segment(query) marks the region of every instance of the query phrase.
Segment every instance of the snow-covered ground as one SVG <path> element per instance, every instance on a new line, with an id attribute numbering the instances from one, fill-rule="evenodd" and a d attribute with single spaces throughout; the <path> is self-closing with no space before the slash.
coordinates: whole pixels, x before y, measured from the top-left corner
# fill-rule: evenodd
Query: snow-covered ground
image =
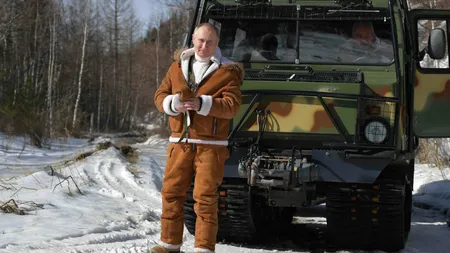
<path id="1" fill-rule="evenodd" d="M 97 138 L 93 143 L 87 140 L 71 139 L 52 142 L 51 149 L 38 149 L 23 144 L 25 140 L 18 138 L 10 138 L 0 135 L 0 206 L 11 200 L 15 201 L 20 209 L 25 211 L 27 215 L 22 215 L 0 212 L 0 252 L 43 252 L 47 253 L 84 252 L 145 252 L 159 239 L 161 206 L 160 195 L 161 183 L 165 162 L 167 141 L 154 136 L 146 142 L 132 145 L 140 151 L 138 163 L 131 163 L 117 150 L 113 147 L 95 152 L 84 159 L 74 159 L 83 153 L 96 151 L 96 144 L 103 140 Z M 423 165 L 416 166 L 412 231 L 405 252 L 447 252 L 450 247 L 450 230 L 445 223 L 445 214 L 450 208 L 450 181 L 445 181 L 440 170 Z M 302 248 L 293 243 L 286 242 L 276 245 L 243 246 L 218 243 L 216 252 L 258 252 L 262 253 L 275 252 L 310 252 L 307 248 Z M 308 217 L 297 219 L 298 223 L 324 224 L 324 208 L 319 207 L 311 209 Z M 185 230 L 184 244 L 182 250 L 189 253 L 193 250 L 194 238 Z M 446 169 L 444 173 L 450 179 L 450 170 Z"/>

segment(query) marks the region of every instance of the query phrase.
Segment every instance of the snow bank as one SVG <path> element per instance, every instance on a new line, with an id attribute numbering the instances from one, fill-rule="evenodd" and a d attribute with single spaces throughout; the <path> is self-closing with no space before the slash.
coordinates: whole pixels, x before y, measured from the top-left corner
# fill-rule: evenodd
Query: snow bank
<path id="1" fill-rule="evenodd" d="M 169 143 L 168 138 L 163 138 L 158 134 L 153 136 L 152 136 L 148 138 L 148 140 L 143 143 L 137 144 L 138 145 L 146 145 L 163 146 L 167 146 Z"/>
<path id="2" fill-rule="evenodd" d="M 105 137 L 101 136 L 96 138 L 92 141 L 92 144 L 98 144 L 107 142 L 111 142 L 113 141 L 111 137 Z"/>
<path id="3" fill-rule="evenodd" d="M 68 252 L 69 248 L 90 246 L 96 249 L 104 249 L 106 245 L 115 243 L 122 244 L 130 240 L 140 245 L 138 252 L 147 252 L 144 246 L 147 239 L 156 240 L 159 234 L 160 196 L 154 181 L 154 173 L 161 174 L 161 169 L 162 160 L 155 158 L 153 168 L 133 171 L 129 170 L 130 165 L 114 147 L 95 152 L 92 156 L 56 170 L 52 176 L 50 171 L 39 171 L 26 175 L 18 176 L 3 182 L 3 188 L 0 188 L 0 204 L 14 198 L 20 209 L 27 211 L 27 215 L 20 215 L 0 213 L 0 252 L 30 252 L 38 249 L 48 253 L 48 244 L 53 244 L 53 247 L 64 246 L 63 250 L 58 252 Z M 113 245 L 106 251 L 111 253 L 111 248 L 119 248 Z"/>
<path id="4" fill-rule="evenodd" d="M 416 165 L 415 171 L 415 177 L 414 182 L 415 186 L 413 198 L 413 205 L 420 208 L 434 210 L 440 213 L 450 215 L 450 169 L 448 168 L 440 170 L 439 168 L 431 167 L 427 165 Z"/>
<path id="5" fill-rule="evenodd" d="M 414 204 L 417 207 L 434 210 L 450 216 L 450 180 L 443 180 L 441 181 L 437 181 L 426 184 L 421 186 L 418 191 L 413 198 Z"/>

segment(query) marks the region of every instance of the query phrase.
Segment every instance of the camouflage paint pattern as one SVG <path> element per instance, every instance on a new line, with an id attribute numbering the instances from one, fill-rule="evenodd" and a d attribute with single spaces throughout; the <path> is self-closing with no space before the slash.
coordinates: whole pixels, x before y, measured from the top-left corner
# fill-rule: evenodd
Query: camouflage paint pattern
<path id="1" fill-rule="evenodd" d="M 266 95 L 261 97 L 260 101 L 256 105 L 256 109 L 269 110 L 270 112 L 266 125 L 265 130 L 270 132 L 313 133 L 327 133 L 336 134 L 338 133 L 331 120 L 318 99 L 313 97 L 297 96 Z M 354 132 L 354 119 L 356 119 L 356 105 L 355 101 L 344 100 L 324 99 L 327 105 L 335 109 L 344 122 L 346 127 L 350 132 Z M 241 129 L 241 131 L 258 131 L 257 116 L 256 110 L 253 110 Z"/>
<path id="2" fill-rule="evenodd" d="M 258 100 L 250 111 L 239 131 L 258 131 L 257 110 L 270 110 L 270 115 L 267 120 L 265 131 L 287 133 L 339 134 L 338 131 L 317 97 L 312 96 L 290 95 L 261 95 L 260 99 Z M 284 90 L 301 91 L 322 92 L 324 101 L 329 107 L 335 110 L 349 134 L 355 134 L 356 131 L 355 127 L 358 113 L 358 104 L 357 99 L 327 97 L 327 93 L 331 95 L 335 93 L 357 95 L 361 94 L 361 85 L 356 83 L 319 83 L 275 81 L 255 81 L 245 80 L 241 89 L 244 91 L 257 90 Z M 395 96 L 395 89 L 396 85 L 395 76 L 395 72 L 386 71 L 385 67 L 370 67 L 372 68 L 363 69 L 365 81 L 369 90 L 366 95 L 391 98 Z M 384 117 L 393 127 L 395 114 L 395 104 L 386 102 L 371 102 L 364 105 L 363 110 L 368 104 L 379 106 L 381 110 L 379 117 Z M 235 125 L 251 102 L 253 95 L 247 95 L 243 97 L 243 103 L 238 114 L 234 121 Z M 322 68 L 317 66 L 313 66 L 314 70 Z"/>
<path id="3" fill-rule="evenodd" d="M 420 137 L 450 137 L 450 118 L 449 114 L 450 106 L 450 74 L 426 74 L 416 70 L 414 81 L 414 132 Z"/>
<path id="4" fill-rule="evenodd" d="M 332 121 L 318 99 L 313 96 L 289 96 L 262 95 L 259 100 L 250 111 L 239 131 L 258 131 L 256 109 L 269 109 L 271 114 L 266 125 L 265 131 L 278 132 L 328 134 L 338 134 L 338 130 L 334 126 Z M 360 85 L 347 83 L 328 83 L 269 81 L 253 81 L 245 80 L 241 90 L 286 90 L 320 92 L 324 93 L 324 101 L 329 107 L 333 108 L 350 134 L 354 134 L 358 111 L 357 99 L 347 99 L 326 97 L 326 93 L 335 93 L 356 95 L 361 94 Z M 315 70 L 328 70 L 332 67 L 339 71 L 352 71 L 359 70 L 363 72 L 365 82 L 370 91 L 368 95 L 391 98 L 396 96 L 396 87 L 403 84 L 397 84 L 395 63 L 386 66 L 349 66 L 324 65 L 310 66 Z M 404 59 L 402 53 L 404 49 L 403 36 L 402 22 L 398 6 L 394 3 L 394 10 L 397 27 L 397 35 L 400 41 L 398 45 L 400 60 L 400 67 L 402 68 Z M 406 117 L 405 94 L 401 94 L 399 122 L 399 128 L 394 130 L 397 134 L 397 141 L 400 141 L 405 132 L 407 121 Z M 370 103 L 381 107 L 381 116 L 385 118 L 393 127 L 395 115 L 395 104 L 386 102 Z M 291 5 L 335 6 L 339 7 L 334 0 L 297 0 Z M 253 96 L 249 95 L 243 97 L 243 103 L 238 114 L 233 121 L 234 127 L 247 109 Z M 389 0 L 371 0 L 375 8 L 380 7 L 389 8 Z M 271 0 L 272 5 L 290 4 L 288 0 Z M 218 3 L 236 5 L 236 0 L 219 0 Z M 252 64 L 252 69 L 263 69 L 263 65 Z M 399 71 L 404 75 L 404 68 Z"/>

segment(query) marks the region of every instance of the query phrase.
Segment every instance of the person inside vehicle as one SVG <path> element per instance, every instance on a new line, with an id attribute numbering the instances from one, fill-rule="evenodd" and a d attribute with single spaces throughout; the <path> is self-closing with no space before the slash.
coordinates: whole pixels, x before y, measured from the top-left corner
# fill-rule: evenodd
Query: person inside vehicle
<path id="1" fill-rule="evenodd" d="M 352 33 L 352 38 L 357 45 L 362 47 L 366 46 L 371 47 L 375 45 L 379 42 L 379 40 L 376 35 L 374 31 L 372 23 L 369 21 L 365 22 L 355 22 L 353 26 Z"/>
<path id="2" fill-rule="evenodd" d="M 275 35 L 271 33 L 267 33 L 262 37 L 261 42 L 261 49 L 259 52 L 262 56 L 268 60 L 280 60 L 276 55 L 277 53 L 278 41 Z"/>
<path id="3" fill-rule="evenodd" d="M 382 62 L 390 62 L 393 58 L 393 47 L 389 44 L 377 37 L 372 22 L 368 21 L 358 21 L 353 24 L 352 31 L 352 37 L 350 40 L 350 46 L 346 44 L 346 48 L 350 48 L 366 53 L 376 53 L 376 55 L 371 55 L 380 57 Z"/>

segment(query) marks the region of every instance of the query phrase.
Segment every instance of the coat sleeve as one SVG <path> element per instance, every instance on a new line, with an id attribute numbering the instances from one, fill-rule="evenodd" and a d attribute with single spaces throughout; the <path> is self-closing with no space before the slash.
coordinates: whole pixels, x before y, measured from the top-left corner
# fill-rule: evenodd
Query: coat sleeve
<path id="1" fill-rule="evenodd" d="M 220 89 L 220 96 L 214 98 L 208 95 L 201 95 L 202 105 L 200 109 L 197 113 L 206 116 L 212 116 L 217 118 L 232 119 L 237 113 L 242 101 L 240 86 L 241 82 L 237 76 L 234 76 L 225 86 Z"/>
<path id="2" fill-rule="evenodd" d="M 170 67 L 165 76 L 160 86 L 156 91 L 154 97 L 154 102 L 157 109 L 161 112 L 163 112 L 171 116 L 175 116 L 179 114 L 174 107 L 180 104 L 180 94 L 172 94 L 172 88 L 171 71 L 175 63 L 173 63 Z"/>

